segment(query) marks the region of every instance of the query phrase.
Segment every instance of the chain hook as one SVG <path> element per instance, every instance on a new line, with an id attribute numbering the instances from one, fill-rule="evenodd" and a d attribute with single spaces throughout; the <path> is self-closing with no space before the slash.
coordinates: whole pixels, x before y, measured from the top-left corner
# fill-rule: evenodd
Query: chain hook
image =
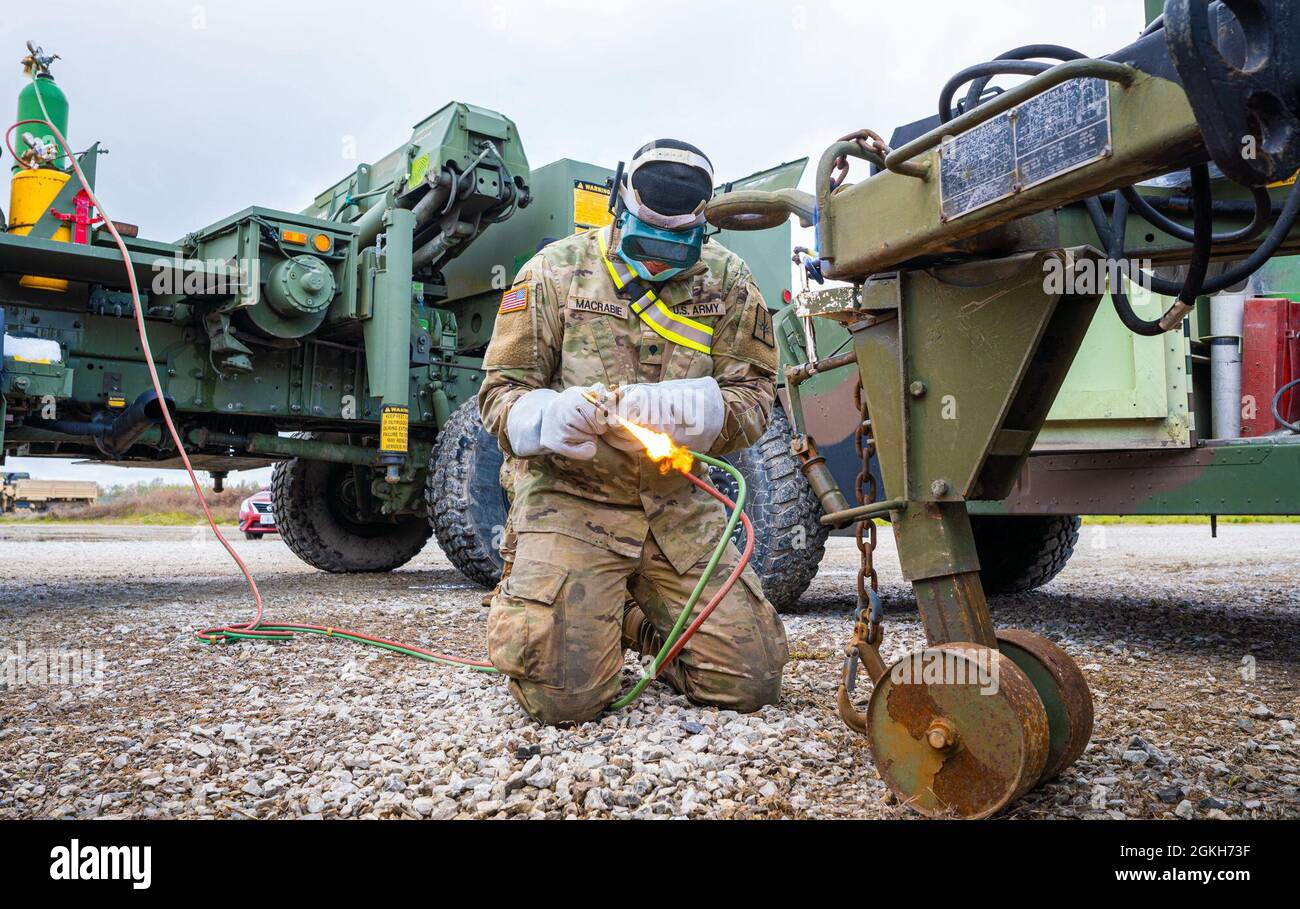
<path id="1" fill-rule="evenodd" d="M 877 541 L 875 520 L 866 519 L 856 524 L 855 537 L 860 554 L 860 564 L 857 579 L 857 605 L 853 635 L 845 650 L 845 658 L 840 685 L 837 691 L 837 708 L 841 718 L 849 728 L 865 735 L 867 731 L 867 716 L 852 706 L 850 697 L 856 687 L 859 662 L 865 666 L 873 684 L 885 674 L 886 668 L 878 649 L 884 638 L 883 605 L 878 592 L 879 581 L 874 565 L 874 553 Z M 855 490 L 858 505 L 870 504 L 876 500 L 876 485 L 871 466 L 874 449 L 869 415 L 860 380 L 855 384 L 854 399 L 860 418 L 855 435 L 855 447 L 861 463 Z"/>

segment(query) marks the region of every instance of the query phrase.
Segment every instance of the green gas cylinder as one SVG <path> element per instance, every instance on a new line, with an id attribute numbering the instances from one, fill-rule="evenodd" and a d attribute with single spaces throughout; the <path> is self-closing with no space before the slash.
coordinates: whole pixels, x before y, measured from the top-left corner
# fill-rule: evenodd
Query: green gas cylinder
<path id="1" fill-rule="evenodd" d="M 19 94 L 17 120 L 47 120 L 41 106 L 42 100 L 49 119 L 66 138 L 68 121 L 68 101 L 63 92 L 48 73 L 37 73 Z M 30 147 L 22 138 L 23 133 L 29 133 L 34 137 L 57 146 L 57 141 L 50 130 L 41 124 L 25 124 L 15 130 L 13 146 L 21 154 Z M 54 165 L 64 170 L 69 166 L 66 157 L 55 158 Z M 19 168 L 16 161 L 12 169 L 16 172 Z"/>

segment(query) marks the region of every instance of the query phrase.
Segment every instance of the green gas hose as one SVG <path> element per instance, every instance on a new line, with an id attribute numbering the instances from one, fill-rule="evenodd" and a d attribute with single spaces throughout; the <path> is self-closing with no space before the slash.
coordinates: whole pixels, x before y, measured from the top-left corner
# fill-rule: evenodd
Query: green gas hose
<path id="1" fill-rule="evenodd" d="M 730 511 L 729 519 L 705 569 L 655 658 L 632 689 L 608 706 L 610 710 L 622 709 L 636 700 L 647 686 L 676 655 L 734 584 L 748 562 L 753 546 L 752 526 L 742 512 L 747 495 L 747 486 L 743 476 L 736 468 L 724 461 L 691 451 L 694 459 L 726 471 L 736 481 L 738 492 L 734 502 L 708 483 L 685 470 L 681 471 L 691 482 L 723 503 Z M 199 639 L 207 643 L 221 643 L 240 640 L 286 641 L 298 634 L 314 634 L 345 639 L 358 644 L 376 647 L 426 661 L 465 668 L 484 673 L 500 674 L 489 662 L 457 657 L 398 642 L 332 626 L 301 624 L 266 624 L 256 621 L 252 623 L 211 628 L 198 633 Z M 746 548 L 731 575 L 688 630 L 687 622 L 712 578 L 738 523 L 743 520 L 748 534 Z"/>
<path id="2" fill-rule="evenodd" d="M 667 657 L 682 636 L 688 620 L 695 606 L 709 583 L 742 515 L 747 493 L 747 486 L 741 473 L 734 467 L 724 461 L 691 451 L 693 457 L 709 465 L 725 470 L 736 480 L 738 492 L 726 528 L 713 552 L 705 569 L 650 667 L 646 670 L 633 688 L 610 705 L 609 710 L 620 710 L 632 703 L 658 674 L 667 661 Z M 686 470 L 681 472 L 694 483 L 717 497 L 721 494 Z M 733 573 L 737 578 L 749 559 L 742 557 Z"/>

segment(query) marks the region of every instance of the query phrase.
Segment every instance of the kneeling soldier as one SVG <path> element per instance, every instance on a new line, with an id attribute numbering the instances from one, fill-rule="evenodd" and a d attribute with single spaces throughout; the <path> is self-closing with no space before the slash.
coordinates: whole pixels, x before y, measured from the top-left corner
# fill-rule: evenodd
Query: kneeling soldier
<path id="1" fill-rule="evenodd" d="M 491 662 L 511 679 L 510 691 L 530 714 L 547 723 L 590 720 L 618 696 L 625 647 L 653 658 L 701 575 L 726 525 L 724 508 L 675 471 L 663 472 L 623 430 L 611 427 L 583 392 L 595 385 L 615 389 L 620 413 L 697 451 L 717 456 L 748 447 L 763 435 L 773 406 L 777 357 L 771 317 L 744 261 L 715 242 L 705 242 L 703 210 L 714 186 L 711 163 L 697 148 L 681 142 L 660 139 L 641 148 L 617 179 L 614 224 L 551 243 L 524 266 L 503 298 L 487 357 L 479 402 L 485 425 L 509 456 L 529 459 L 525 481 L 516 484 L 510 519 L 516 538 L 512 570 L 495 595 L 487 623 Z M 747 712 L 776 701 L 788 652 L 783 626 L 752 571 L 748 570 L 661 677 L 693 701 Z M 699 605 L 707 602 L 740 557 L 730 545 Z"/>

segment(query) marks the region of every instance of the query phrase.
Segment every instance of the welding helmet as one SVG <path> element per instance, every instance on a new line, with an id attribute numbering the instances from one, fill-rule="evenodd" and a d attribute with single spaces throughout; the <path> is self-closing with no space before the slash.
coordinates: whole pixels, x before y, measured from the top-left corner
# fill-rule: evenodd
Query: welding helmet
<path id="1" fill-rule="evenodd" d="M 658 282 L 666 281 L 694 265 L 700 259 L 705 227 L 704 209 L 713 192 L 713 174 L 711 162 L 700 150 L 684 142 L 662 138 L 639 149 L 628 166 L 620 164 L 612 194 L 619 237 L 618 254 L 641 279 Z"/>

